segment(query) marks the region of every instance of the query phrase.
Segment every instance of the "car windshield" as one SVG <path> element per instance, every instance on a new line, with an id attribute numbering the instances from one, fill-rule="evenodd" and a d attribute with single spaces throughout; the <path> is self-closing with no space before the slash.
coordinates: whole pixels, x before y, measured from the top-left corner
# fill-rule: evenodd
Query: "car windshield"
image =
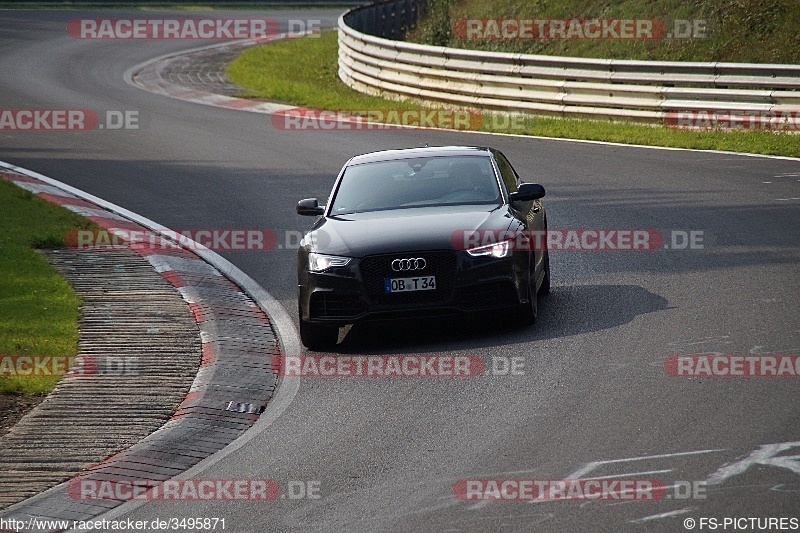
<path id="1" fill-rule="evenodd" d="M 430 206 L 478 204 L 496 205 L 502 203 L 502 197 L 489 156 L 447 156 L 405 159 L 357 164 L 347 167 L 332 202 L 331 215 Z"/>

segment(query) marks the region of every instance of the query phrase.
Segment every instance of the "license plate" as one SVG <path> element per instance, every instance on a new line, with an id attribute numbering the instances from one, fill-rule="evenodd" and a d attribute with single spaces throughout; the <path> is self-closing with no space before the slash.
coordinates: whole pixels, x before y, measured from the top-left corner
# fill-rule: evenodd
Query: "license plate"
<path id="1" fill-rule="evenodd" d="M 417 291 L 430 290 L 436 290 L 436 283 L 435 276 L 427 276 L 425 277 L 401 278 L 385 278 L 385 291 L 387 294 L 392 293 Z"/>

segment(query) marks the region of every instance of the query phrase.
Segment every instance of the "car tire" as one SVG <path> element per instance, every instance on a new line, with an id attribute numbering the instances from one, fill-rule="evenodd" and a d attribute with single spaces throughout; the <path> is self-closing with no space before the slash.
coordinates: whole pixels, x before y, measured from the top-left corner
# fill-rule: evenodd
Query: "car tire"
<path id="1" fill-rule="evenodd" d="M 299 323 L 300 335 L 302 344 L 312 351 L 326 351 L 331 349 L 336 346 L 338 340 L 339 328 L 335 326 L 320 325 L 304 321 L 300 318 Z"/>
<path id="2" fill-rule="evenodd" d="M 548 250 L 544 252 L 543 265 L 545 275 L 539 288 L 538 293 L 540 295 L 545 295 L 550 293 L 551 287 L 551 278 L 549 256 Z"/>
<path id="3" fill-rule="evenodd" d="M 538 298 L 533 286 L 531 286 L 531 282 L 529 280 L 527 294 L 527 302 L 523 304 L 520 304 L 519 309 L 516 314 L 517 322 L 522 326 L 526 326 L 534 324 L 538 317 Z"/>

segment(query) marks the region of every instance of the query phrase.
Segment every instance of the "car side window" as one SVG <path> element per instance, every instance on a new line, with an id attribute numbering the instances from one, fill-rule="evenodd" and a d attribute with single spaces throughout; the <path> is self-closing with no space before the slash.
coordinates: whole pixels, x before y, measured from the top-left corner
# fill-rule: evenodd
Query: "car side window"
<path id="1" fill-rule="evenodd" d="M 517 191 L 518 178 L 513 168 L 503 154 L 499 152 L 495 152 L 496 160 L 503 180 L 509 193 Z"/>

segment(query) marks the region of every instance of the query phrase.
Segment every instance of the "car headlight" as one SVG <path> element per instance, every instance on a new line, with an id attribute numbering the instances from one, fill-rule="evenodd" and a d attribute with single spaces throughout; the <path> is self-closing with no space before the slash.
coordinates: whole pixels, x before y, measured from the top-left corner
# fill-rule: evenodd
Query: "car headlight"
<path id="1" fill-rule="evenodd" d="M 331 268 L 342 267 L 347 265 L 351 260 L 351 258 L 313 253 L 309 253 L 308 258 L 308 267 L 310 272 L 322 272 Z"/>
<path id="2" fill-rule="evenodd" d="M 507 256 L 511 250 L 510 241 L 503 241 L 501 242 L 470 249 L 467 249 L 467 253 L 473 257 L 490 256 L 496 258 L 503 258 Z"/>

